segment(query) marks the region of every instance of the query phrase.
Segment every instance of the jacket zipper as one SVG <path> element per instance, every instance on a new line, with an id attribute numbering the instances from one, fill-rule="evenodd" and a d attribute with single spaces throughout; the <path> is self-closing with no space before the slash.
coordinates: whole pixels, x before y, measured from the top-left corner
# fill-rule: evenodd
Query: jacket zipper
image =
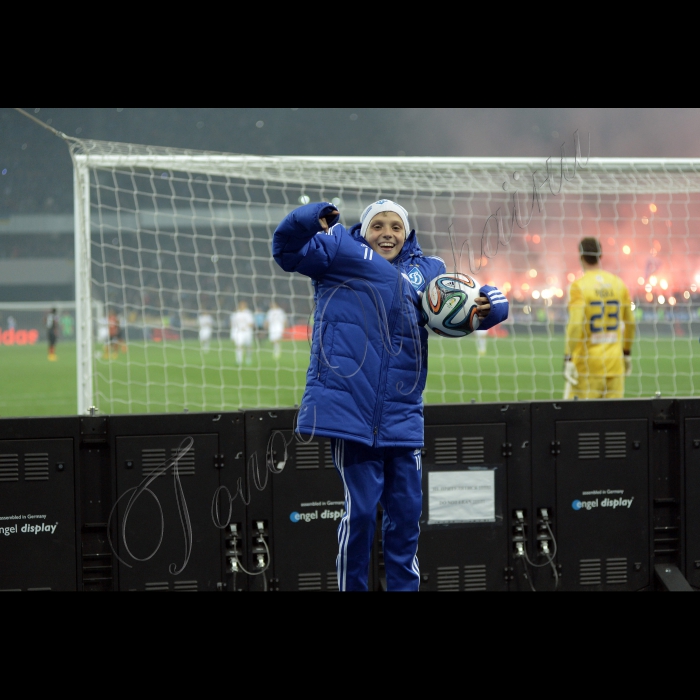
<path id="1" fill-rule="evenodd" d="M 387 341 L 390 347 L 392 346 L 393 332 L 400 312 L 403 292 L 401 276 L 401 269 L 397 264 L 397 272 L 399 276 L 399 283 L 397 286 L 399 298 L 399 308 L 394 314 L 393 321 L 388 333 Z M 383 404 L 384 400 L 383 392 L 381 396 L 378 394 L 372 421 L 373 427 L 373 447 L 377 447 L 377 440 L 379 424 L 380 408 Z M 382 342 L 382 361 L 378 386 L 383 391 L 384 380 L 390 360 L 390 356 Z M 392 311 L 394 306 L 392 303 Z"/>

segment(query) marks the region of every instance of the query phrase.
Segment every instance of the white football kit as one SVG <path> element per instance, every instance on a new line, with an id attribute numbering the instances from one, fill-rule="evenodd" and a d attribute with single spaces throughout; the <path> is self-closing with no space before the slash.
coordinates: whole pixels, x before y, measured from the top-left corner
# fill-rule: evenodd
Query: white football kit
<path id="1" fill-rule="evenodd" d="M 286 315 L 283 309 L 279 308 L 273 308 L 268 311 L 266 320 L 267 320 L 269 339 L 272 342 L 279 342 L 282 338 L 286 322 Z"/>
<path id="2" fill-rule="evenodd" d="M 206 342 L 211 339 L 213 328 L 213 317 L 209 314 L 200 314 L 198 318 L 199 326 L 199 338 L 201 342 Z"/>
<path id="3" fill-rule="evenodd" d="M 231 324 L 231 340 L 238 346 L 252 346 L 253 338 L 254 318 L 251 310 L 241 310 L 231 314 L 230 322 Z"/>
<path id="4" fill-rule="evenodd" d="M 100 317 L 98 320 L 98 342 L 105 344 L 109 342 L 109 336 L 108 319 L 105 317 Z"/>

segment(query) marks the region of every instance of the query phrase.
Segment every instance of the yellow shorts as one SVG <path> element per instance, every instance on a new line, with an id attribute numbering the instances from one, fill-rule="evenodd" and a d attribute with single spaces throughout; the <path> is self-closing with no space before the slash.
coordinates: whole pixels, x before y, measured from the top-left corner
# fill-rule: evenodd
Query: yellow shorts
<path id="1" fill-rule="evenodd" d="M 591 399 L 606 398 L 617 399 L 624 398 L 624 375 L 614 376 L 583 375 L 579 373 L 578 384 L 574 386 L 568 382 L 565 383 L 565 388 L 564 399 Z"/>

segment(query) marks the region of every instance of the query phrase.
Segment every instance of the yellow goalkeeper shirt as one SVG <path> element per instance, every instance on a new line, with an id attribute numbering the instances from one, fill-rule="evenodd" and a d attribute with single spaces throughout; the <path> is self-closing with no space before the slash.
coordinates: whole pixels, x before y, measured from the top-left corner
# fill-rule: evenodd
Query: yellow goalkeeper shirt
<path id="1" fill-rule="evenodd" d="M 583 276 L 572 284 L 569 291 L 568 313 L 569 317 L 566 332 L 565 355 L 570 355 L 579 373 L 583 374 L 605 376 L 616 376 L 624 374 L 623 350 L 630 351 L 635 332 L 635 323 L 628 289 L 621 279 L 615 275 L 600 269 L 586 271 Z"/>

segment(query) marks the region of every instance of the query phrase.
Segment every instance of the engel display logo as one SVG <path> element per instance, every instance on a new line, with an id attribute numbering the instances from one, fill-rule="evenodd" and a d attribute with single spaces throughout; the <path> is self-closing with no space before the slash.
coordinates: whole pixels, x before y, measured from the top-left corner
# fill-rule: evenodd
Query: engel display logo
<path id="1" fill-rule="evenodd" d="M 308 522 L 319 519 L 330 519 L 335 521 L 343 516 L 345 510 L 332 510 L 326 509 L 320 513 L 317 511 L 301 513 L 295 511 L 290 514 L 290 520 L 295 523 L 302 520 Z"/>
<path id="2" fill-rule="evenodd" d="M 58 524 L 57 521 L 54 525 L 42 524 L 33 525 L 28 523 L 21 526 L 20 528 L 18 524 L 5 527 L 0 527 L 0 535 L 4 535 L 7 536 L 18 533 L 33 534 L 37 535 L 43 532 L 54 534 Z"/>
<path id="3" fill-rule="evenodd" d="M 630 507 L 635 497 L 628 498 L 630 499 L 618 498 L 614 499 L 610 498 L 604 498 L 599 504 L 599 499 L 583 501 L 577 499 L 572 502 L 572 508 L 577 511 L 582 509 L 589 510 L 600 507 L 605 508 L 614 508 L 623 507 L 630 508 Z"/>
<path id="4" fill-rule="evenodd" d="M 37 329 L 21 330 L 16 330 L 12 328 L 4 331 L 4 333 L 0 327 L 0 345 L 5 345 L 9 346 L 14 345 L 32 345 L 36 343 L 39 337 L 39 333 Z"/>

